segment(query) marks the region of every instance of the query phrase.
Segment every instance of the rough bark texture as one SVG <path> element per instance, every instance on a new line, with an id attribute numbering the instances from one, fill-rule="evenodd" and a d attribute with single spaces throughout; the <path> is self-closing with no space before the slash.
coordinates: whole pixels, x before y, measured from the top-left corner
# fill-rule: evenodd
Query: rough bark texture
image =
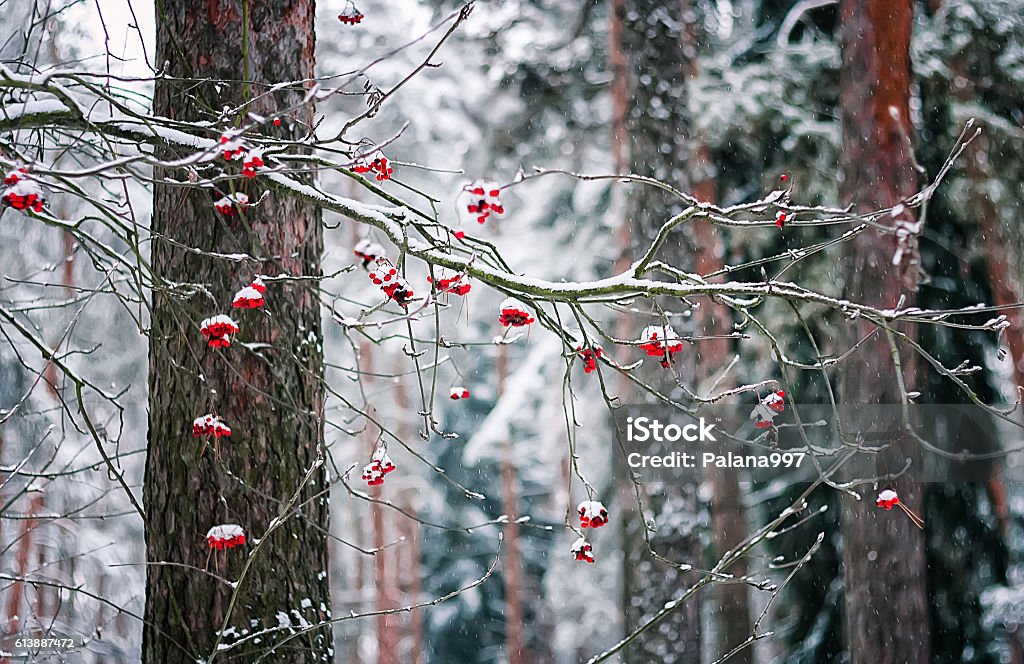
<path id="1" fill-rule="evenodd" d="M 909 140 L 912 130 L 909 119 L 910 73 L 909 45 L 912 21 L 911 0 L 842 0 L 840 5 L 842 57 L 841 86 L 843 146 L 841 191 L 845 202 L 856 202 L 858 212 L 893 205 L 916 191 L 917 180 Z M 929 661 L 929 631 L 923 534 L 903 515 L 879 511 L 874 504 L 871 484 L 858 487 L 864 496 L 859 502 L 844 495 L 842 511 L 845 637 L 850 664 L 891 664 Z M 848 248 L 845 258 L 847 298 L 881 307 L 894 307 L 905 290 L 901 273 L 891 262 L 897 247 L 895 235 L 872 230 L 861 234 Z M 893 357 L 884 333 L 877 333 L 853 355 L 838 376 L 840 400 L 847 404 L 896 404 L 900 400 Z M 905 458 L 916 453 L 910 444 L 895 442 L 873 460 L 880 471 L 900 469 Z M 920 506 L 921 490 L 910 475 L 894 482 L 902 501 L 913 507 Z M 859 321 L 852 331 L 858 339 L 872 331 L 872 326 Z M 878 431 L 893 431 L 897 421 L 869 423 Z M 882 221 L 890 226 L 897 220 L 887 217 Z M 871 446 L 890 441 L 870 440 Z"/>
<path id="2" fill-rule="evenodd" d="M 319 303 L 312 280 L 321 274 L 322 232 L 319 209 L 273 193 L 239 217 L 221 218 L 212 207 L 213 191 L 157 184 L 154 188 L 152 264 L 159 281 L 154 291 L 150 340 L 150 427 L 144 491 L 147 557 L 152 564 L 148 567 L 143 659 L 147 664 L 194 661 L 209 658 L 224 620 L 240 634 L 270 629 L 259 641 L 216 657 L 222 661 L 323 662 L 332 660 L 330 626 L 302 630 L 329 617 L 328 546 L 328 505 L 325 473 L 317 468 L 308 484 L 302 480 L 314 465 L 323 441 L 322 341 Z M 269 92 L 268 85 L 314 76 L 314 0 L 165 0 L 157 2 L 157 63 L 168 63 L 155 88 L 154 113 L 181 121 L 212 121 L 219 130 L 233 125 L 237 116 L 219 118 L 220 109 L 254 99 L 245 110 L 267 116 L 300 103 L 307 89 L 304 83 Z M 238 579 L 258 537 L 264 539 L 237 591 L 237 600 L 228 614 L 233 589 L 202 572 L 207 560 L 206 530 L 219 523 L 239 523 L 250 537 L 247 546 L 214 554 L 209 570 L 231 580 Z M 201 319 L 227 312 L 239 323 L 242 332 L 229 348 L 208 349 L 198 329 Z M 191 436 L 191 419 L 208 412 L 220 414 L 234 430 L 231 438 L 221 441 L 216 452 Z M 231 310 L 232 295 L 258 274 L 295 277 L 268 282 L 266 310 Z M 292 121 L 261 129 L 282 138 L 301 138 L 314 110 L 308 105 L 291 112 Z M 268 188 L 264 180 L 239 178 L 218 183 L 222 193 L 241 189 L 255 201 Z M 183 247 L 226 253 L 246 253 L 260 260 L 236 262 L 199 254 Z M 268 535 L 268 528 L 297 491 L 299 509 Z M 219 159 L 214 166 L 237 175 L 240 164 Z M 157 171 L 155 178 L 187 179 L 184 171 Z"/>
<path id="3" fill-rule="evenodd" d="M 629 133 L 630 171 L 655 178 L 686 188 L 688 147 L 685 80 L 695 53 L 684 46 L 685 26 L 695 18 L 682 2 L 666 3 L 659 0 L 626 0 L 612 7 L 620 12 L 621 48 L 625 55 L 629 94 L 625 125 Z M 691 585 L 698 578 L 692 573 L 685 573 L 653 558 L 643 534 L 644 517 L 635 512 L 622 515 L 625 526 L 625 615 L 627 632 L 635 629 Z M 650 535 L 651 545 L 659 555 L 674 562 L 693 564 L 700 561 L 699 523 L 696 484 L 684 482 L 652 482 L 643 485 L 645 516 L 653 518 L 657 530 Z M 625 661 L 632 663 L 659 662 L 665 664 L 700 661 L 700 596 L 687 602 L 656 628 L 644 633 L 627 648 Z M 651 187 L 636 187 L 630 191 L 627 215 L 634 255 L 648 244 L 660 227 L 680 206 L 680 202 L 661 190 Z M 686 270 L 694 267 L 692 242 L 685 232 L 677 231 L 669 238 L 658 257 Z M 672 374 L 651 361 L 644 378 L 671 392 Z M 695 356 L 689 349 L 677 361 L 677 370 L 690 376 Z M 682 311 L 685 307 L 678 300 L 661 302 L 667 310 Z M 679 333 L 685 333 L 683 318 L 670 321 Z M 651 444 L 650 454 L 662 454 L 657 444 Z M 651 323 L 665 322 L 659 317 Z"/>

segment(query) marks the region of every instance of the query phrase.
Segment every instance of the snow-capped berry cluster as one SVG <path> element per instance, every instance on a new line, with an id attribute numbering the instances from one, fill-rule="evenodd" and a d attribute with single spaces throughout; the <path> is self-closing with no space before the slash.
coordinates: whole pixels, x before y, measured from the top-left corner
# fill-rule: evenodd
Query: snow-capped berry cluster
<path id="1" fill-rule="evenodd" d="M 900 500 L 895 490 L 890 488 L 886 488 L 879 493 L 876 502 L 877 506 L 889 511 L 895 506 L 900 508 L 914 524 L 918 528 L 923 530 L 924 526 L 924 520 Z"/>
<path id="2" fill-rule="evenodd" d="M 788 186 L 780 195 L 776 202 L 780 205 L 791 205 L 792 186 Z M 780 210 L 776 213 L 775 222 L 777 227 L 782 229 L 791 216 L 784 210 Z M 788 178 L 786 174 L 782 174 L 780 178 L 782 185 L 786 187 Z"/>
<path id="3" fill-rule="evenodd" d="M 28 169 L 25 167 L 20 167 L 8 172 L 3 179 L 3 184 L 8 186 L 15 184 L 28 176 Z"/>
<path id="4" fill-rule="evenodd" d="M 396 469 L 395 465 L 387 454 L 382 446 L 375 451 L 370 463 L 363 468 L 362 474 L 362 478 L 370 486 L 383 485 L 385 476 Z"/>
<path id="5" fill-rule="evenodd" d="M 429 276 L 427 277 L 427 281 L 435 286 L 438 292 L 443 293 L 451 293 L 460 296 L 464 296 L 469 293 L 471 289 L 471 285 L 467 276 L 463 274 L 441 268 L 438 272 L 438 276 L 436 280 Z"/>
<path id="6" fill-rule="evenodd" d="M 236 293 L 232 303 L 234 308 L 257 308 L 261 307 L 265 304 L 264 295 L 266 288 L 261 276 L 257 276 L 250 285 L 243 288 Z"/>
<path id="7" fill-rule="evenodd" d="M 391 299 L 401 306 L 406 307 L 414 294 L 408 282 L 397 272 L 397 268 L 386 258 L 378 258 L 375 262 L 374 268 L 369 273 L 370 280 L 376 285 Z"/>
<path id="8" fill-rule="evenodd" d="M 371 462 L 369 465 L 364 466 L 361 477 L 370 486 L 376 486 L 384 484 L 384 473 L 379 463 L 375 462 Z"/>
<path id="9" fill-rule="evenodd" d="M 898 495 L 893 489 L 885 489 L 878 494 L 876 503 L 878 507 L 882 507 L 887 510 L 891 510 L 892 508 L 900 503 Z"/>
<path id="10" fill-rule="evenodd" d="M 368 238 L 363 238 L 354 248 L 353 252 L 355 256 L 362 260 L 362 264 L 363 268 L 368 268 L 370 264 L 374 262 L 378 259 L 384 257 L 385 249 L 379 244 Z"/>
<path id="11" fill-rule="evenodd" d="M 608 523 L 608 513 L 604 505 L 598 501 L 587 500 L 578 504 L 577 511 L 579 515 L 581 528 L 598 528 Z"/>
<path id="12" fill-rule="evenodd" d="M 238 132 L 232 131 L 227 131 L 220 136 L 220 149 L 224 158 L 229 161 L 241 158 L 246 154 L 247 149 L 244 145 Z"/>
<path id="13" fill-rule="evenodd" d="M 582 356 L 585 373 L 589 374 L 597 369 L 597 360 L 603 356 L 603 350 L 600 346 L 586 347 L 581 345 L 577 347 L 577 352 Z"/>
<path id="14" fill-rule="evenodd" d="M 592 546 L 585 538 L 581 537 L 576 540 L 572 545 L 570 550 L 577 561 L 583 561 L 589 563 L 594 563 L 595 559 L 593 555 Z"/>
<path id="15" fill-rule="evenodd" d="M 391 167 L 387 158 L 380 150 L 375 150 L 372 155 L 372 160 L 367 156 L 362 155 L 356 158 L 355 163 L 352 169 L 355 173 L 363 174 L 374 173 L 377 181 L 383 181 L 389 179 L 393 173 L 393 168 Z"/>
<path id="16" fill-rule="evenodd" d="M 607 510 L 601 502 L 593 500 L 586 500 L 579 503 L 577 510 L 580 521 L 580 528 L 598 528 L 607 524 L 609 520 Z M 571 550 L 577 561 L 584 561 L 590 563 L 595 561 L 591 544 L 583 537 L 579 537 L 572 546 Z"/>
<path id="17" fill-rule="evenodd" d="M 239 327 L 229 316 L 221 314 L 203 320 L 200 327 L 200 331 L 208 340 L 208 345 L 215 348 L 222 347 L 227 347 L 231 345 L 232 338 L 239 332 Z"/>
<path id="18" fill-rule="evenodd" d="M 354 3 L 349 1 L 338 17 L 339 21 L 343 24 L 350 25 L 354 25 L 358 24 L 363 20 L 364 16 L 356 7 Z"/>
<path id="19" fill-rule="evenodd" d="M 242 173 L 246 178 L 255 178 L 258 169 L 265 166 L 262 149 L 253 149 L 247 151 L 244 157 Z"/>
<path id="20" fill-rule="evenodd" d="M 781 390 L 770 393 L 760 401 L 765 405 L 775 412 L 780 413 L 785 411 L 785 392 Z"/>
<path id="21" fill-rule="evenodd" d="M 41 185 L 29 176 L 27 168 L 22 167 L 7 173 L 3 180 L 4 188 L 1 199 L 3 204 L 20 211 L 30 209 L 36 212 L 42 212 L 45 204 L 45 200 Z"/>
<path id="22" fill-rule="evenodd" d="M 774 418 L 776 414 L 784 412 L 785 408 L 785 392 L 781 390 L 769 392 L 769 394 L 761 399 L 751 412 L 750 419 L 754 421 L 755 428 L 760 429 L 768 429 L 774 426 Z"/>
<path id="23" fill-rule="evenodd" d="M 218 550 L 228 549 L 245 544 L 246 540 L 246 536 L 244 530 L 241 526 L 234 524 L 216 525 L 208 530 L 206 537 L 207 541 L 210 548 Z"/>
<path id="24" fill-rule="evenodd" d="M 454 400 L 469 399 L 470 393 L 468 389 L 462 386 L 453 386 L 450 390 L 450 399 Z"/>
<path id="25" fill-rule="evenodd" d="M 464 190 L 470 198 L 466 206 L 467 212 L 475 217 L 478 223 L 484 224 L 491 214 L 500 215 L 504 213 L 504 208 L 500 200 L 500 188 L 496 182 L 482 180 L 466 186 Z"/>
<path id="26" fill-rule="evenodd" d="M 249 202 L 249 198 L 244 192 L 235 192 L 235 193 L 224 196 L 214 202 L 215 209 L 224 216 L 230 217 L 248 208 Z"/>
<path id="27" fill-rule="evenodd" d="M 220 149 L 224 158 L 230 161 L 242 159 L 243 163 L 242 174 L 248 178 L 255 178 L 258 168 L 264 167 L 263 150 L 259 148 L 250 148 L 245 145 L 237 131 L 227 131 L 220 136 Z"/>
<path id="28" fill-rule="evenodd" d="M 644 350 L 648 356 L 661 357 L 661 365 L 667 369 L 673 362 L 673 355 L 681 351 L 683 346 L 682 341 L 670 325 L 663 325 L 659 326 L 647 326 L 641 334 L 640 343 L 640 348 Z"/>
<path id="29" fill-rule="evenodd" d="M 500 305 L 499 323 L 506 327 L 522 327 L 531 324 L 535 321 L 524 303 L 512 297 L 505 299 Z"/>
<path id="30" fill-rule="evenodd" d="M 207 414 L 196 418 L 193 422 L 193 437 L 199 437 L 212 436 L 216 438 L 225 437 L 230 437 L 232 432 L 229 426 L 222 421 L 220 417 L 211 414 Z"/>

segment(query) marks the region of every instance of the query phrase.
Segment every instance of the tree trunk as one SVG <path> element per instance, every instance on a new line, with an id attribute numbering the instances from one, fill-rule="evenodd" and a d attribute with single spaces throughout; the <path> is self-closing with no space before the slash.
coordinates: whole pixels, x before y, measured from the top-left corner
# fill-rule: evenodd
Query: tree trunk
<path id="1" fill-rule="evenodd" d="M 520 542 L 517 519 L 518 507 L 517 492 L 518 476 L 511 438 L 506 437 L 502 446 L 503 450 L 500 469 L 502 488 L 502 511 L 509 518 L 503 529 L 504 541 L 503 576 L 506 601 L 506 647 L 508 664 L 524 664 L 530 660 L 525 648 L 524 629 L 524 613 L 522 597 L 523 581 L 523 568 L 519 546 Z M 500 345 L 498 351 L 497 367 L 498 379 L 498 398 L 504 395 L 509 371 L 508 366 L 507 345 Z"/>
<path id="2" fill-rule="evenodd" d="M 711 534 L 714 553 L 719 559 L 747 538 L 747 526 L 740 483 L 740 469 L 716 469 L 710 479 L 712 498 L 709 508 L 711 515 Z M 723 657 L 749 638 L 752 632 L 749 601 L 749 587 L 745 584 L 717 584 L 712 587 L 716 609 L 715 620 L 716 644 L 714 657 Z M 693 223 L 692 234 L 695 253 L 695 272 L 705 275 L 719 271 L 724 265 L 725 247 L 718 229 L 709 221 L 700 218 Z M 698 367 L 695 375 L 701 392 L 726 368 L 730 352 L 730 340 L 723 338 L 701 340 L 697 350 Z M 702 202 L 715 203 L 716 192 L 711 151 L 702 135 L 696 138 L 695 158 L 690 160 L 690 176 L 693 181 L 692 194 Z M 708 298 L 696 313 L 697 331 L 700 336 L 723 337 L 731 332 L 731 310 L 727 307 Z M 749 664 L 753 663 L 754 648 L 750 646 L 734 654 L 729 660 L 734 664 Z M 685 45 L 695 50 L 699 47 L 696 24 L 688 23 Z M 748 569 L 746 558 L 741 558 L 732 565 L 729 572 L 737 577 L 746 576 Z M 689 77 L 696 77 L 699 72 L 697 59 L 690 60 Z M 724 383 L 719 389 L 730 387 Z"/>
<path id="3" fill-rule="evenodd" d="M 844 0 L 840 3 L 842 63 L 840 79 L 843 140 L 841 193 L 845 202 L 855 202 L 859 212 L 894 205 L 916 191 L 917 175 L 913 165 L 909 103 L 911 77 L 909 51 L 912 22 L 912 0 Z M 858 501 L 844 495 L 842 509 L 843 549 L 842 557 L 845 588 L 845 642 L 850 664 L 879 664 L 929 661 L 930 642 L 923 533 L 902 515 L 877 510 L 870 484 L 857 487 L 863 498 Z M 849 243 L 845 258 L 847 299 L 881 307 L 895 307 L 909 283 L 893 261 L 898 245 L 894 234 L 871 229 Z M 839 397 L 844 404 L 897 404 L 900 400 L 894 360 L 884 332 L 876 332 L 844 365 L 838 379 Z M 902 468 L 902 459 L 915 454 L 913 446 L 895 443 L 875 460 L 880 471 Z M 920 505 L 921 487 L 913 481 L 913 473 L 894 482 L 902 501 L 914 507 Z M 873 325 L 860 321 L 850 327 L 858 340 L 872 331 Z M 913 219 L 909 211 L 896 218 L 889 216 L 880 221 L 888 226 Z M 893 430 L 898 422 L 872 422 L 878 430 Z"/>
<path id="4" fill-rule="evenodd" d="M 318 208 L 271 192 L 257 205 L 230 219 L 216 214 L 211 198 L 233 190 L 245 191 L 254 201 L 270 189 L 264 178 L 219 181 L 219 191 L 159 184 L 164 178 L 187 179 L 184 170 L 155 172 L 152 257 L 155 278 L 150 336 L 149 437 L 144 488 L 148 569 L 143 654 L 146 664 L 209 660 L 223 624 L 236 633 L 269 631 L 221 657 L 266 662 L 328 662 L 333 658 L 330 626 L 308 628 L 329 617 L 328 546 L 328 504 L 326 474 L 318 469 L 304 482 L 323 450 L 323 386 L 321 316 L 314 280 L 321 275 L 322 229 Z M 269 124 L 259 130 L 281 139 L 298 140 L 314 118 L 311 104 L 301 105 L 314 72 L 314 0 L 158 0 L 156 15 L 157 55 L 164 74 L 155 85 L 154 113 L 184 122 L 214 122 L 213 137 L 236 122 L 248 122 L 246 111 L 269 117 L 286 108 L 293 109 L 279 128 Z M 211 525 L 239 523 L 249 536 L 246 546 L 216 553 L 209 570 L 238 584 L 236 590 L 203 572 L 209 551 L 203 537 Z M 199 331 L 199 320 L 217 313 L 230 313 L 242 329 L 230 348 L 209 349 Z M 191 437 L 191 420 L 208 412 L 221 415 L 234 431 L 216 450 Z M 266 310 L 231 310 L 232 295 L 258 274 L 282 278 L 268 281 Z M 237 262 L 188 249 L 261 257 Z M 221 118 L 219 109 L 248 102 L 242 113 Z M 239 164 L 218 159 L 215 167 L 238 176 Z M 285 512 L 285 504 L 296 494 L 297 513 Z M 306 81 L 271 90 L 270 84 Z"/>
<path id="5" fill-rule="evenodd" d="M 626 65 L 629 95 L 626 113 L 631 171 L 685 188 L 687 184 L 688 135 L 685 84 L 695 52 L 684 45 L 686 26 L 695 19 L 686 2 L 667 3 L 660 0 L 625 0 L 614 7 Z M 643 484 L 643 498 L 646 514 L 624 513 L 625 540 L 624 577 L 625 625 L 627 632 L 633 631 L 697 580 L 697 575 L 677 569 L 651 557 L 644 535 L 645 517 L 652 517 L 657 530 L 650 535 L 650 545 L 659 555 L 676 563 L 699 564 L 701 556 L 696 483 L 680 481 Z M 648 630 L 631 643 L 626 652 L 626 662 L 699 662 L 701 649 L 700 596 L 685 603 L 654 630 Z M 634 185 L 626 208 L 634 259 L 671 215 L 681 210 L 681 202 L 660 189 Z M 692 239 L 683 228 L 670 235 L 658 258 L 684 269 L 694 268 Z M 667 391 L 672 381 L 671 373 L 654 364 L 645 378 Z M 679 358 L 677 368 L 683 375 L 692 375 L 693 354 Z M 660 302 L 669 311 L 679 311 L 682 303 L 675 299 Z M 648 449 L 651 454 L 668 453 L 653 443 Z M 670 321 L 682 333 L 680 318 Z M 665 322 L 659 317 L 652 324 Z"/>

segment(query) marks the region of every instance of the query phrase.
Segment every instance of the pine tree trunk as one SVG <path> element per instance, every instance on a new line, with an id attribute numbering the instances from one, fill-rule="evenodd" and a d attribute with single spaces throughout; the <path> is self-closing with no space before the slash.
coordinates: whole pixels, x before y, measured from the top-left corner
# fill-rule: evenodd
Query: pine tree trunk
<path id="1" fill-rule="evenodd" d="M 843 138 L 841 191 L 845 202 L 855 202 L 858 212 L 894 205 L 916 191 L 917 175 L 913 165 L 909 104 L 911 80 L 909 50 L 912 22 L 912 0 L 844 0 L 840 3 L 842 66 L 840 82 Z M 874 504 L 871 484 L 859 486 L 860 502 L 844 495 L 842 512 L 846 647 L 851 664 L 890 664 L 929 661 L 930 640 L 923 533 L 904 515 L 879 511 Z M 899 269 L 891 264 L 897 245 L 894 234 L 868 230 L 848 245 L 846 259 L 846 298 L 881 307 L 895 307 L 903 293 L 910 296 Z M 878 331 L 845 363 L 838 379 L 839 395 L 844 404 L 898 404 L 900 399 L 893 356 L 884 333 Z M 916 453 L 912 445 L 896 443 L 876 460 L 881 471 L 901 468 L 903 459 Z M 912 474 L 895 481 L 901 501 L 917 508 L 922 493 Z M 856 322 L 851 333 L 859 340 L 873 330 L 870 323 Z M 894 421 L 873 423 L 880 430 L 893 430 L 899 423 Z M 888 215 L 883 221 L 890 226 L 897 221 Z M 901 218 L 911 220 L 908 211 Z"/>
<path id="2" fill-rule="evenodd" d="M 155 172 L 152 265 L 159 284 L 154 288 L 150 341 L 149 440 L 144 492 L 148 569 L 143 654 L 146 664 L 207 661 L 223 623 L 241 633 L 268 630 L 260 639 L 216 658 L 268 662 L 329 662 L 332 658 L 331 626 L 309 627 L 329 618 L 328 545 L 328 502 L 325 472 L 319 469 L 304 483 L 323 445 L 322 319 L 314 280 L 321 275 L 322 231 L 319 209 L 272 192 L 239 217 L 226 218 L 215 213 L 212 190 L 160 184 L 166 178 L 188 180 L 184 170 L 159 170 Z M 301 105 L 314 74 L 314 0 L 157 0 L 157 62 L 165 74 L 156 81 L 154 113 L 184 122 L 213 122 L 212 138 L 237 120 L 248 122 L 244 112 L 220 118 L 221 109 L 251 100 L 244 110 L 271 118 L 279 109 L 294 109 L 279 127 L 267 125 L 259 131 L 284 139 L 301 139 L 314 115 L 310 104 Z M 212 525 L 237 522 L 250 538 L 246 546 L 216 553 L 209 570 L 230 580 L 238 580 L 258 538 L 263 540 L 236 590 L 203 573 L 209 551 L 203 536 Z M 218 312 L 232 314 L 242 330 L 229 348 L 209 349 L 199 331 L 199 321 Z M 216 451 L 191 436 L 191 420 L 209 411 L 221 415 L 234 431 Z M 283 278 L 268 281 L 266 310 L 231 310 L 232 295 L 258 274 Z M 240 178 L 217 182 L 220 194 L 239 189 L 255 200 L 270 189 L 264 178 Z M 199 177 L 213 176 L 222 169 L 237 175 L 239 165 L 219 159 Z M 259 259 L 235 261 L 190 250 L 228 254 L 246 253 Z M 297 513 L 282 514 L 286 502 L 298 493 Z M 270 91 L 270 84 L 306 81 Z M 270 533 L 273 519 L 286 516 Z"/>
<path id="3" fill-rule="evenodd" d="M 748 537 L 739 469 L 718 469 L 710 479 L 712 498 L 710 505 L 713 551 L 718 559 Z M 752 632 L 750 612 L 749 589 L 746 584 L 716 584 L 712 590 L 715 606 L 716 658 L 723 657 L 749 638 Z M 719 231 L 710 221 L 698 219 L 691 225 L 695 255 L 695 272 L 705 275 L 719 271 L 724 265 L 725 247 Z M 695 376 L 703 393 L 704 384 L 710 384 L 728 364 L 731 340 L 723 338 L 709 338 L 700 342 L 697 351 L 697 372 Z M 713 174 L 713 158 L 703 135 L 696 137 L 695 158 L 690 160 L 690 176 L 693 181 L 692 193 L 699 201 L 715 203 L 716 185 Z M 698 335 L 710 337 L 724 337 L 732 331 L 730 308 L 707 299 L 696 313 Z M 735 653 L 729 661 L 735 664 L 749 664 L 753 662 L 754 650 L 751 645 Z M 689 22 L 684 45 L 695 50 L 700 46 L 696 26 Z M 730 568 L 729 572 L 738 578 L 748 573 L 747 560 L 740 558 Z M 691 78 L 699 74 L 698 61 L 693 57 L 688 74 Z M 729 388 L 728 379 L 719 389 Z"/>
<path id="4" fill-rule="evenodd" d="M 502 445 L 503 451 L 500 469 L 502 488 L 502 511 L 509 519 L 503 530 L 504 542 L 503 575 L 506 605 L 506 655 L 508 664 L 526 664 L 530 659 L 525 649 L 524 630 L 524 614 L 522 597 L 523 583 L 523 566 L 520 551 L 520 540 L 517 519 L 518 508 L 517 493 L 518 476 L 511 438 L 506 438 Z M 507 346 L 501 345 L 498 350 L 497 368 L 498 378 L 498 398 L 504 395 L 509 371 L 508 364 Z"/>
<path id="5" fill-rule="evenodd" d="M 624 0 L 619 10 L 622 51 L 625 55 L 629 95 L 625 124 L 629 135 L 630 171 L 656 178 L 685 189 L 687 181 L 688 138 L 685 83 L 694 53 L 684 47 L 685 26 L 695 18 L 684 3 L 655 0 Z M 651 557 L 643 532 L 645 516 L 653 518 L 657 530 L 650 535 L 651 546 L 659 555 L 676 563 L 699 564 L 701 554 L 696 483 L 681 480 L 643 484 L 645 515 L 625 513 L 625 616 L 627 633 L 638 627 L 697 580 L 697 575 L 677 569 Z M 685 603 L 655 629 L 644 633 L 627 647 L 625 661 L 632 663 L 651 662 L 700 662 L 701 642 L 701 598 L 696 597 Z M 668 218 L 681 209 L 681 202 L 655 187 L 635 186 L 630 192 L 626 218 L 635 259 Z M 682 229 L 670 235 L 658 258 L 686 270 L 694 267 L 692 240 Z M 655 363 L 644 378 L 668 391 L 672 382 L 671 374 Z M 677 371 L 692 376 L 693 354 L 677 359 Z M 677 299 L 660 302 L 670 312 L 685 309 Z M 668 453 L 656 443 L 647 448 L 650 454 Z M 680 318 L 670 321 L 682 334 Z M 652 325 L 665 322 L 660 317 L 651 321 Z"/>

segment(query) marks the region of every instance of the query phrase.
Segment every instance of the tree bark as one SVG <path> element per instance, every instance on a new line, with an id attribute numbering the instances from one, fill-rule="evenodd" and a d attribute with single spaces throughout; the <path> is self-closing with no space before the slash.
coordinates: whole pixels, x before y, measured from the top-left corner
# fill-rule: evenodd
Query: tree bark
<path id="1" fill-rule="evenodd" d="M 718 469 L 710 479 L 712 498 L 709 507 L 711 515 L 711 536 L 715 555 L 719 558 L 746 539 L 748 530 L 738 469 Z M 749 638 L 752 632 L 749 601 L 749 587 L 745 584 L 715 584 L 712 591 L 715 605 L 716 658 L 723 657 Z M 719 231 L 709 220 L 697 219 L 692 224 L 695 270 L 698 274 L 705 275 L 719 271 L 724 265 L 725 248 Z M 715 203 L 716 187 L 712 154 L 703 136 L 697 136 L 694 158 L 690 160 L 690 176 L 693 181 L 692 193 L 699 201 Z M 696 376 L 699 389 L 703 392 L 703 384 L 708 384 L 727 366 L 730 350 L 730 339 L 710 338 L 701 341 L 697 349 L 698 366 Z M 708 298 L 696 312 L 697 331 L 700 336 L 723 337 L 732 331 L 731 309 Z M 696 25 L 690 21 L 685 32 L 685 45 L 695 51 L 700 43 Z M 735 664 L 749 664 L 753 663 L 754 648 L 750 646 L 735 653 L 729 660 Z M 738 577 L 746 576 L 748 569 L 747 560 L 739 558 L 730 569 L 730 573 Z M 692 78 L 699 74 L 698 60 L 691 58 L 687 75 Z"/>
<path id="2" fill-rule="evenodd" d="M 502 511 L 509 518 L 503 529 L 504 539 L 503 578 L 506 602 L 506 656 L 509 664 L 524 664 L 531 659 L 526 651 L 524 632 L 524 612 L 522 594 L 524 576 L 520 548 L 519 526 L 517 522 L 518 504 L 517 493 L 518 475 L 511 438 L 506 437 L 502 445 L 502 456 L 500 468 L 502 491 Z M 509 371 L 508 366 L 507 346 L 501 345 L 498 350 L 497 366 L 498 380 L 498 398 L 504 395 Z"/>
<path id="3" fill-rule="evenodd" d="M 625 60 L 629 95 L 625 118 L 629 141 L 630 171 L 665 181 L 686 188 L 690 138 L 687 134 L 686 80 L 695 51 L 684 44 L 687 25 L 695 19 L 687 2 L 666 3 L 660 0 L 625 0 L 613 6 Z M 625 533 L 624 581 L 625 625 L 627 633 L 638 627 L 697 580 L 697 575 L 668 565 L 652 557 L 644 533 L 646 516 L 653 519 L 657 531 L 650 533 L 650 546 L 661 556 L 675 563 L 696 564 L 701 558 L 697 488 L 695 482 L 648 482 L 642 486 L 645 515 L 634 510 L 623 514 Z M 689 600 L 654 629 L 643 633 L 627 647 L 624 661 L 635 663 L 659 661 L 664 664 L 701 661 L 701 596 Z M 681 210 L 681 202 L 658 188 L 637 186 L 630 191 L 627 210 L 628 241 L 636 254 L 671 215 Z M 658 257 L 684 270 L 694 268 L 692 239 L 682 228 L 669 237 Z M 669 390 L 673 375 L 655 364 L 644 379 Z M 693 375 L 694 354 L 680 356 L 676 369 L 685 375 Z M 677 299 L 660 303 L 669 311 L 678 311 L 681 304 Z M 651 454 L 668 453 L 653 443 L 648 449 Z M 678 318 L 671 321 L 682 334 L 681 323 Z"/>
<path id="4" fill-rule="evenodd" d="M 261 177 L 217 182 L 218 191 L 164 185 L 165 178 L 187 179 L 187 172 L 159 170 L 155 173 L 152 260 L 155 278 L 150 336 L 149 431 L 144 493 L 148 566 L 143 655 L 146 664 L 209 660 L 222 625 L 265 635 L 217 658 L 269 662 L 330 662 L 333 656 L 330 625 L 308 628 L 329 617 L 328 544 L 328 500 L 326 472 L 318 469 L 304 482 L 323 450 L 323 378 L 321 319 L 315 281 L 321 274 L 322 225 L 317 207 L 275 194 Z M 258 130 L 284 140 L 302 138 L 313 119 L 312 105 L 302 103 L 314 74 L 314 0 L 157 0 L 156 9 L 157 60 L 164 70 L 155 87 L 154 113 L 180 121 L 213 123 L 212 137 L 236 123 L 248 123 L 247 112 L 269 117 L 283 109 L 293 109 L 279 128 L 268 124 Z M 234 582 L 245 572 L 235 589 L 202 572 L 209 555 L 204 535 L 212 525 L 236 522 L 247 531 L 246 546 L 216 553 L 209 570 Z M 200 319 L 229 312 L 242 329 L 229 348 L 209 349 L 199 331 Z M 209 411 L 222 416 L 234 432 L 214 450 L 191 437 L 191 420 Z M 232 295 L 258 274 L 282 278 L 268 281 L 266 310 L 231 310 Z M 233 190 L 243 191 L 261 203 L 230 219 L 216 214 L 211 199 Z M 260 257 L 237 262 L 188 249 Z M 239 164 L 218 159 L 215 168 L 238 176 Z M 283 513 L 287 501 L 297 494 L 297 513 Z M 245 103 L 244 110 L 221 117 L 221 109 Z M 271 90 L 270 85 L 288 81 L 299 82 Z"/>
<path id="5" fill-rule="evenodd" d="M 915 192 L 918 180 L 913 161 L 909 104 L 911 75 L 909 49 L 913 10 L 911 0 L 842 0 L 840 4 L 842 63 L 840 76 L 843 138 L 841 194 L 845 202 L 854 202 L 858 212 L 894 205 Z M 842 506 L 845 643 L 850 664 L 888 664 L 929 661 L 930 643 L 923 533 L 902 515 L 877 510 L 869 484 L 857 488 L 863 495 L 859 501 L 843 495 Z M 849 243 L 845 257 L 846 298 L 881 307 L 895 307 L 910 284 L 892 260 L 898 246 L 894 233 L 870 229 Z M 896 404 L 900 402 L 896 366 L 885 333 L 878 331 L 845 363 L 838 379 L 839 397 L 844 404 Z M 880 471 L 902 468 L 904 458 L 916 455 L 913 446 L 895 442 L 877 456 L 875 464 Z M 914 472 L 895 481 L 901 501 L 915 507 L 920 504 L 921 487 L 913 480 Z M 859 339 L 874 331 L 871 325 L 858 320 L 851 333 Z M 913 220 L 908 211 L 895 218 L 888 216 L 881 221 L 887 225 Z M 870 423 L 878 430 L 893 430 L 899 425 L 897 421 Z"/>

